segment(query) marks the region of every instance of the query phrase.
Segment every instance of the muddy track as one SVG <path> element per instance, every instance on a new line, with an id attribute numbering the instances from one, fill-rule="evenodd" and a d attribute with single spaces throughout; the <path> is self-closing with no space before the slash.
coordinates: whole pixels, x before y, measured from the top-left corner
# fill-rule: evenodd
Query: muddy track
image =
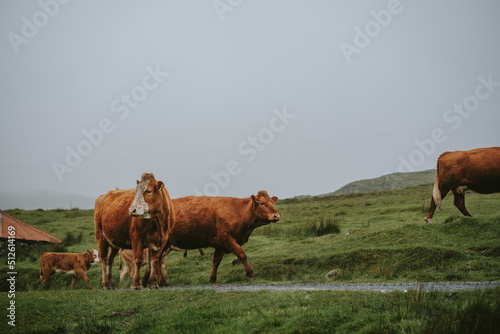
<path id="1" fill-rule="evenodd" d="M 321 284 L 245 284 L 223 285 L 192 286 L 180 287 L 171 287 L 166 290 L 214 290 L 220 292 L 242 291 L 245 292 L 259 291 L 263 290 L 270 291 L 376 291 L 381 292 L 402 291 L 413 290 L 436 291 L 453 291 L 476 290 L 490 288 L 500 287 L 500 281 L 494 281 L 492 282 L 446 282 L 434 283 L 430 282 L 424 283 L 355 283 L 343 284 L 339 283 Z"/>

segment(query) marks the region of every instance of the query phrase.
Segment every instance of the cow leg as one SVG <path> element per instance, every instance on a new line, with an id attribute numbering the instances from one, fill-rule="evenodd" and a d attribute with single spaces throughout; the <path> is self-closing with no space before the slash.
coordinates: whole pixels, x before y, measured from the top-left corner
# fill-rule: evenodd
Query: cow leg
<path id="1" fill-rule="evenodd" d="M 203 250 L 203 249 L 200 248 L 198 249 L 201 256 L 204 256 L 205 254 Z"/>
<path id="2" fill-rule="evenodd" d="M 73 288 L 77 280 L 77 278 L 76 274 L 71 274 L 72 280 L 71 287 Z"/>
<path id="3" fill-rule="evenodd" d="M 133 281 L 131 288 L 133 290 L 137 290 L 141 288 L 140 283 L 140 270 L 142 266 L 143 260 L 143 250 L 141 241 L 136 243 L 132 242 L 132 246 L 134 254 L 135 269 Z"/>
<path id="4" fill-rule="evenodd" d="M 106 266 L 107 273 L 107 277 L 109 284 L 109 289 L 114 290 L 116 290 L 116 287 L 114 285 L 112 277 L 112 272 L 113 262 L 116 255 L 118 254 L 119 248 L 111 247 L 110 246 Z"/>
<path id="5" fill-rule="evenodd" d="M 141 287 L 146 287 L 148 284 L 151 271 L 150 265 L 152 264 L 148 261 L 147 265 L 145 267 L 145 272 L 143 276 L 142 275 L 141 283 Z"/>
<path id="6" fill-rule="evenodd" d="M 101 269 L 102 277 L 102 286 L 104 290 L 110 290 L 111 288 L 107 276 L 106 266 L 110 245 L 104 236 L 102 230 L 102 224 L 100 218 L 96 214 L 95 218 L 95 237 L 98 249 Z"/>
<path id="7" fill-rule="evenodd" d="M 160 286 L 164 287 L 168 286 L 168 285 L 161 269 L 162 261 L 164 258 L 162 250 L 154 251 L 150 249 L 150 265 L 152 269 L 150 275 L 149 279 L 149 283 L 151 288 L 157 288 Z M 158 274 L 159 286 L 156 279 L 156 275 Z"/>
<path id="8" fill-rule="evenodd" d="M 155 264 L 156 268 L 156 272 L 158 276 L 158 283 L 159 287 L 168 287 L 168 284 L 166 280 L 166 277 L 168 277 L 166 270 L 166 267 L 164 262 L 165 258 L 164 253 L 163 251 L 163 255 L 161 251 L 160 251 L 158 255 L 158 260 L 156 260 Z"/>
<path id="9" fill-rule="evenodd" d="M 46 268 L 42 268 L 41 271 L 40 277 L 42 282 L 42 284 L 45 288 L 49 288 L 50 286 L 50 284 L 49 279 L 53 272 L 53 271 Z"/>
<path id="10" fill-rule="evenodd" d="M 217 283 L 217 271 L 218 267 L 223 259 L 224 253 L 221 249 L 216 248 L 214 253 L 213 260 L 213 266 L 211 275 L 210 280 L 211 283 Z"/>
<path id="11" fill-rule="evenodd" d="M 165 279 L 166 280 L 170 279 L 169 278 L 168 274 L 166 270 L 166 266 L 164 261 L 164 257 L 163 256 L 161 263 L 161 270 Z M 166 286 L 168 286 L 168 283 L 166 283 Z"/>
<path id="12" fill-rule="evenodd" d="M 255 276 L 252 269 L 249 265 L 247 260 L 247 256 L 245 252 L 241 246 L 234 240 L 230 239 L 226 245 L 227 245 L 227 249 L 237 256 L 238 258 L 243 264 L 245 268 L 246 274 L 248 280 L 255 279 Z"/>
<path id="13" fill-rule="evenodd" d="M 92 289 L 92 286 L 91 286 L 88 278 L 85 273 L 82 269 L 77 269 L 76 271 L 75 269 L 75 274 L 79 276 L 85 281 L 89 288 L 90 289 Z M 77 279 L 77 276 L 73 276 L 74 280 L 75 283 Z M 74 286 L 74 283 L 73 284 Z"/>
<path id="14" fill-rule="evenodd" d="M 166 268 L 165 259 L 166 261 L 166 256 L 168 255 L 168 251 L 166 251 L 162 254 L 161 261 L 161 269 L 164 276 L 165 280 L 168 280 L 169 279 L 168 274 Z M 167 247 L 167 249 L 171 250 L 171 247 Z M 168 283 L 166 283 L 166 286 L 168 286 Z"/>
<path id="15" fill-rule="evenodd" d="M 107 267 L 108 257 L 108 253 L 110 252 L 110 248 L 111 248 L 108 242 L 104 239 L 99 239 L 98 245 L 98 249 L 100 261 L 101 270 L 102 274 L 102 286 L 104 290 L 110 290 L 112 289 L 110 283 L 108 279 Z"/>
<path id="16" fill-rule="evenodd" d="M 454 197 L 454 205 L 461 211 L 463 215 L 467 216 L 471 216 L 471 215 L 468 211 L 465 206 L 465 198 L 463 190 L 452 190 Z"/>
<path id="17" fill-rule="evenodd" d="M 158 268 L 159 261 L 151 255 L 150 258 L 151 258 L 149 264 L 148 264 L 151 268 L 151 269 L 148 282 L 150 287 L 150 289 L 158 289 L 158 283 L 156 277 L 157 274 L 160 275 L 160 271 L 159 273 Z"/>
<path id="18" fill-rule="evenodd" d="M 120 277 L 120 283 L 122 283 L 124 279 L 124 278 L 129 271 L 129 269 L 126 263 L 125 262 L 123 269 L 121 270 Z"/>

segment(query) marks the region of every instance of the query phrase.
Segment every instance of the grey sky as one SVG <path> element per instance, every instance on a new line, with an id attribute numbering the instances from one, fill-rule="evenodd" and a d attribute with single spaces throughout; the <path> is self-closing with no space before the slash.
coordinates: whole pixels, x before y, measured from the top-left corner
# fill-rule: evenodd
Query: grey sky
<path id="1" fill-rule="evenodd" d="M 500 145 L 500 1 L 304 1 L 292 0 L 270 1 L 73 1 L 0 1 L 0 123 L 0 190 L 6 192 L 49 190 L 95 197 L 116 187 L 131 188 L 143 172 L 152 172 L 165 183 L 173 198 L 200 193 L 245 197 L 264 189 L 281 198 L 334 191 L 350 181 L 396 172 L 434 168 L 437 156 L 442 152 Z"/>

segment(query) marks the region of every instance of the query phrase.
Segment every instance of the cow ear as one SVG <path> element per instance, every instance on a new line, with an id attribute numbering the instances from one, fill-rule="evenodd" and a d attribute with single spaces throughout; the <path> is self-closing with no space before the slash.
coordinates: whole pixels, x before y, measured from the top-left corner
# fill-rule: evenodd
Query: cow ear
<path id="1" fill-rule="evenodd" d="M 273 196 L 272 199 L 275 204 L 278 200 L 279 199 L 275 196 Z"/>
<path id="2" fill-rule="evenodd" d="M 139 180 L 136 180 L 137 184 L 137 185 L 141 182 Z"/>
<path id="3" fill-rule="evenodd" d="M 161 192 L 164 186 L 164 183 L 162 181 L 158 181 L 157 185 L 159 193 L 160 192 Z"/>
<path id="4" fill-rule="evenodd" d="M 255 203 L 258 203 L 257 199 L 255 195 L 251 195 L 251 197 Z"/>
<path id="5" fill-rule="evenodd" d="M 91 251 L 87 250 L 87 254 L 90 254 L 90 252 Z"/>

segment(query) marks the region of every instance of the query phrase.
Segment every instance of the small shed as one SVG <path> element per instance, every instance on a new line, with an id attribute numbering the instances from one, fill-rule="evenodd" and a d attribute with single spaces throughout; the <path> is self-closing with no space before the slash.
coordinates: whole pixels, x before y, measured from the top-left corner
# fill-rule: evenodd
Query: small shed
<path id="1" fill-rule="evenodd" d="M 29 241 L 39 241 L 53 243 L 62 243 L 62 240 L 46 232 L 39 229 L 16 218 L 0 210 L 0 239 L 7 239 L 9 236 L 8 230 L 9 226 L 13 226 L 15 229 L 15 239 L 19 239 Z"/>

